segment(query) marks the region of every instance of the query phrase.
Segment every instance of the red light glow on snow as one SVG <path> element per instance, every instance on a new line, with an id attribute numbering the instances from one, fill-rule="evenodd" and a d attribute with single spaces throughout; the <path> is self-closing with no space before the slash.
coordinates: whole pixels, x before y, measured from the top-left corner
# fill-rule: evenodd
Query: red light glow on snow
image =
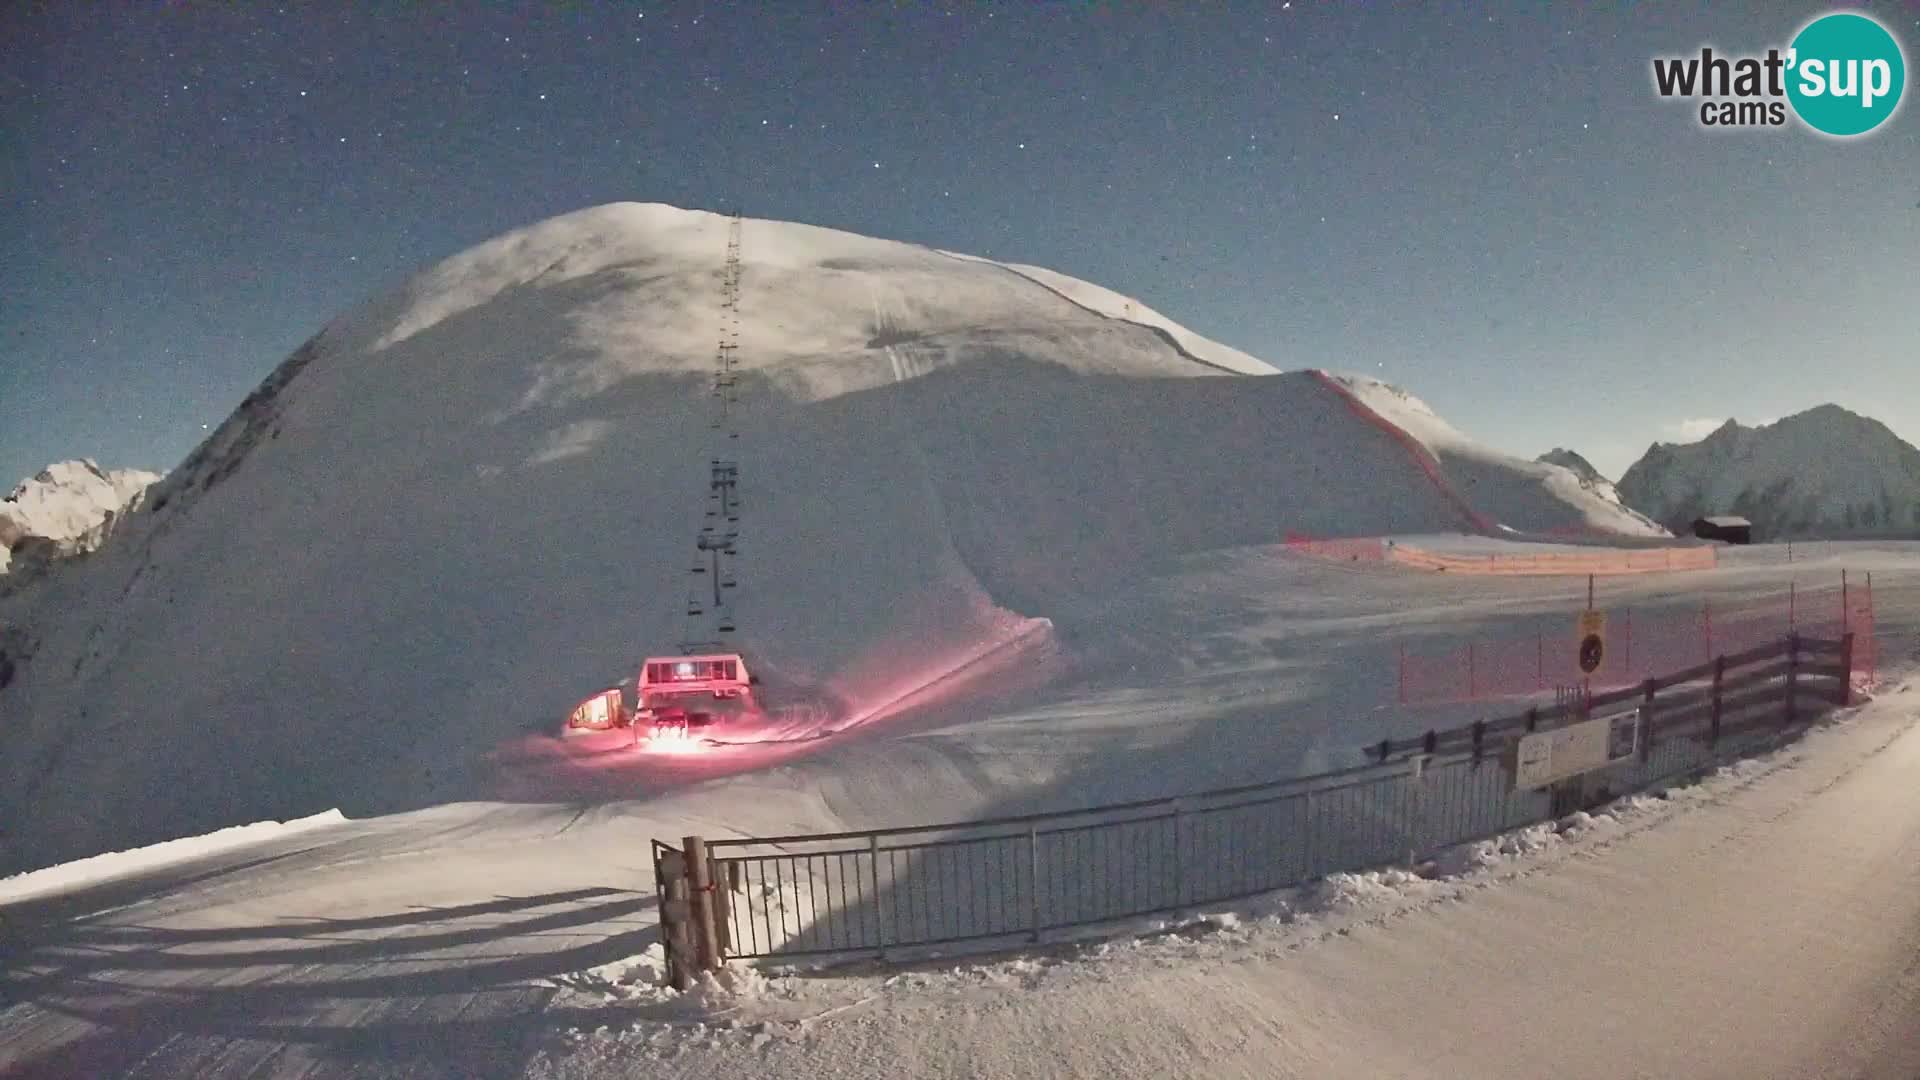
<path id="1" fill-rule="evenodd" d="M 701 740 L 682 732 L 673 734 L 665 733 L 657 733 L 638 743 L 638 749 L 645 753 L 660 755 L 686 756 L 705 753 L 709 747 Z"/>
<path id="2" fill-rule="evenodd" d="M 902 716 L 1016 699 L 1058 677 L 1066 663 L 1049 623 L 997 607 L 977 588 L 934 588 L 902 605 L 900 613 L 827 671 L 787 670 L 767 679 L 772 693 L 738 715 L 717 716 L 713 725 L 693 731 L 653 732 L 644 719 L 629 729 L 576 733 L 560 741 L 534 737 L 500 748 L 496 778 L 500 797 L 531 801 L 589 798 L 625 799 L 715 778 L 776 767 L 836 744 L 838 736 L 891 723 Z M 670 679 L 683 660 L 661 662 Z"/>

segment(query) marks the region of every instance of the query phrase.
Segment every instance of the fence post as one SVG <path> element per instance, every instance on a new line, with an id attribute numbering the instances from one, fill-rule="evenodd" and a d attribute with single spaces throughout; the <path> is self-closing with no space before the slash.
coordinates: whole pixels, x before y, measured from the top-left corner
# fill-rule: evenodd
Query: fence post
<path id="1" fill-rule="evenodd" d="M 1708 744 L 1710 748 L 1716 746 L 1720 735 L 1723 711 L 1722 689 L 1727 658 L 1723 655 L 1715 658 L 1714 663 L 1712 687 L 1711 710 Z"/>
<path id="2" fill-rule="evenodd" d="M 707 971 L 719 971 L 720 957 L 714 914 L 714 891 L 705 840 L 698 836 L 686 836 L 683 842 L 687 865 L 687 879 L 691 905 L 691 924 L 698 967 Z"/>
<path id="3" fill-rule="evenodd" d="M 1840 624 L 1843 632 L 1849 621 L 1849 598 L 1848 571 L 1842 568 L 1841 575 L 1842 579 L 1841 602 L 1841 617 Z"/>
<path id="4" fill-rule="evenodd" d="M 730 860 L 710 860 L 709 865 L 716 878 L 711 893 L 713 900 L 717 951 L 715 956 L 723 958 L 732 951 L 731 928 L 731 882 L 735 873 L 735 864 Z"/>
<path id="5" fill-rule="evenodd" d="M 1183 800 L 1176 799 L 1173 804 L 1174 812 L 1173 826 L 1174 868 L 1176 879 L 1176 904 L 1184 908 L 1190 903 L 1191 887 L 1188 871 L 1187 811 Z"/>
<path id="6" fill-rule="evenodd" d="M 1710 599 L 1703 601 L 1703 609 L 1702 614 L 1706 652 L 1706 658 L 1710 661 L 1715 655 L 1712 624 Z"/>
<path id="7" fill-rule="evenodd" d="M 1866 617 L 1859 622 L 1866 627 L 1866 684 L 1871 687 L 1874 682 L 1874 657 L 1881 654 L 1874 644 L 1874 579 L 1874 571 L 1866 571 Z M 1850 623 L 1840 628 L 1845 632 L 1855 632 L 1855 627 Z"/>
<path id="8" fill-rule="evenodd" d="M 1406 866 L 1411 870 L 1417 867 L 1422 845 L 1426 815 L 1426 786 L 1424 779 L 1428 757 L 1423 754 L 1414 757 L 1411 762 L 1407 781 L 1411 788 L 1409 799 L 1411 806 L 1408 825 Z"/>
<path id="9" fill-rule="evenodd" d="M 878 834 L 869 835 L 869 848 L 868 853 L 872 871 L 870 879 L 873 889 L 876 931 L 875 938 L 876 949 L 881 958 L 885 959 L 885 931 L 886 925 L 883 898 L 878 870 L 879 857 L 880 851 Z"/>
<path id="10" fill-rule="evenodd" d="M 1407 703 L 1406 666 L 1406 647 L 1404 641 L 1398 643 L 1398 688 L 1399 704 L 1404 707 Z"/>
<path id="11" fill-rule="evenodd" d="M 651 856 L 655 872 L 656 898 L 658 906 L 658 923 L 661 935 L 662 945 L 669 963 L 669 976 L 671 972 L 672 954 L 672 944 L 670 935 L 671 921 L 668 910 L 669 899 L 663 864 L 664 854 L 663 845 L 656 839 L 650 842 Z"/>
<path id="12" fill-rule="evenodd" d="M 656 866 L 662 889 L 662 934 L 668 961 L 668 981 L 676 990 L 685 991 L 692 986 L 694 944 L 689 926 L 690 916 L 686 859 L 682 853 L 668 849 L 659 856 Z"/>
<path id="13" fill-rule="evenodd" d="M 1314 876 L 1314 858 L 1315 854 L 1314 835 L 1314 804 L 1313 791 L 1309 789 L 1304 792 L 1304 823 L 1302 831 L 1303 866 L 1302 871 L 1302 881 L 1311 880 Z"/>
<path id="14" fill-rule="evenodd" d="M 1866 644 L 1868 664 L 1866 684 L 1870 687 L 1877 685 L 1877 635 L 1876 622 L 1877 616 L 1874 606 L 1871 571 L 1866 574 L 1866 608 L 1865 629 L 1867 636 Z"/>
<path id="15" fill-rule="evenodd" d="M 1796 718 L 1796 701 L 1797 677 L 1800 649 L 1800 641 L 1797 633 L 1788 635 L 1788 664 L 1785 691 L 1785 705 L 1783 717 L 1783 726 L 1790 726 Z"/>
<path id="16" fill-rule="evenodd" d="M 1853 666 L 1854 633 L 1850 631 L 1842 635 L 1841 648 L 1842 681 L 1836 703 L 1843 707 L 1851 704 L 1851 693 Z"/>
<path id="17" fill-rule="evenodd" d="M 1028 829 L 1030 884 L 1030 937 L 1033 942 L 1038 942 L 1041 936 L 1040 867 L 1036 824 L 1030 824 Z"/>
<path id="18" fill-rule="evenodd" d="M 1639 761 L 1644 764 L 1650 760 L 1654 731 L 1656 689 L 1654 680 L 1650 678 L 1645 683 L 1643 702 L 1641 708 L 1641 733 L 1637 756 Z"/>

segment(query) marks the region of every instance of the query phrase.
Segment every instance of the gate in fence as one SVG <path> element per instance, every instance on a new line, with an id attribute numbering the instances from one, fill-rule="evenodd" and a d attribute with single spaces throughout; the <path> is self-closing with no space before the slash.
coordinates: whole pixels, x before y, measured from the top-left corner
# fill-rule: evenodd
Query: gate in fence
<path id="1" fill-rule="evenodd" d="M 729 958 L 867 953 L 941 944 L 1037 941 L 1051 931 L 1179 910 L 1300 884 L 1331 873 L 1416 861 L 1441 849 L 1507 831 L 1674 777 L 1771 740 L 1819 707 L 1847 701 L 1851 686 L 1853 638 L 1829 641 L 1794 636 L 1630 687 L 1601 694 L 1570 693 L 1557 705 L 1369 748 L 1370 763 L 1338 772 L 1165 799 L 976 822 L 815 835 L 653 843 L 663 933 L 676 986 Z M 1538 788 L 1516 783 L 1517 755 L 1528 738 L 1588 720 L 1616 718 L 1625 709 L 1631 752 L 1610 751 L 1600 767 Z"/>

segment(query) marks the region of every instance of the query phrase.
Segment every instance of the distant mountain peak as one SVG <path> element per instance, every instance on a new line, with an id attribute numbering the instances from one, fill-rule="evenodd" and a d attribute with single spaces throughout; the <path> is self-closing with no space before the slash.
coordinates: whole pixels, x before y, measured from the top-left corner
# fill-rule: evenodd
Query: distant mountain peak
<path id="1" fill-rule="evenodd" d="M 7 573 L 16 552 L 36 551 L 42 561 L 92 550 L 102 543 L 113 519 L 137 502 L 146 489 L 161 478 L 159 474 L 133 469 L 104 470 L 92 458 L 56 462 L 16 485 L 0 504 L 0 573 Z"/>
<path id="2" fill-rule="evenodd" d="M 1557 447 L 1539 456 L 1536 460 L 1545 464 L 1558 465 L 1569 469 L 1584 479 L 1606 481 L 1605 477 L 1586 459 L 1578 453 L 1569 449 Z"/>
<path id="3" fill-rule="evenodd" d="M 1756 538 L 1816 535 L 1875 535 L 1920 533 L 1920 452 L 1880 422 L 1829 402 L 1757 427 L 1745 427 L 1730 419 L 1697 444 L 1655 444 L 1621 478 L 1618 488 L 1626 504 L 1677 531 L 1697 517 L 1715 514 L 1743 515 L 1754 523 Z"/>

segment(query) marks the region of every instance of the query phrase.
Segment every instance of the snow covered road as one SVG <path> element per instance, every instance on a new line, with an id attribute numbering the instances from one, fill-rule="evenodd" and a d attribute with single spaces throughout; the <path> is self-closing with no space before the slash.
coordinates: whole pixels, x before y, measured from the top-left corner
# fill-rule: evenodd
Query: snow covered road
<path id="1" fill-rule="evenodd" d="M 651 894 L 609 887 L 609 880 L 643 880 L 644 842 L 622 851 L 583 821 L 526 807 L 451 807 L 372 822 L 352 822 L 174 866 L 161 873 L 4 908 L 0 960 L 0 1076 L 11 1078 L 512 1076 L 540 1030 L 565 1017 L 546 1012 L 546 978 L 642 949 L 652 938 Z"/>
<path id="2" fill-rule="evenodd" d="M 584 1080 L 628 1076 L 1192 1076 L 1196 1077 L 1914 1077 L 1920 986 L 1920 702 L 1908 683 L 1845 723 L 1676 798 L 1669 806 L 1514 863 L 1305 918 L 1248 920 L 1196 938 L 1174 937 L 1104 949 L 1092 957 L 977 964 L 907 976 L 778 981 L 741 998 L 716 1026 L 694 1029 L 643 1022 L 537 1059 L 533 1075 Z"/>

